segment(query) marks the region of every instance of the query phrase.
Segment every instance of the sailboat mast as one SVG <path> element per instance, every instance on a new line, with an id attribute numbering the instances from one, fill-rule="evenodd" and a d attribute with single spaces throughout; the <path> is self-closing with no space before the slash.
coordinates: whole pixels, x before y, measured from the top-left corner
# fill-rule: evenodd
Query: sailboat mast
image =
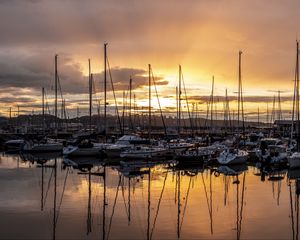
<path id="1" fill-rule="evenodd" d="M 257 118 L 258 122 L 257 123 L 259 128 L 260 124 L 260 110 L 258 106 L 258 114 Z"/>
<path id="2" fill-rule="evenodd" d="M 89 75 L 89 124 L 90 132 L 92 132 L 92 105 L 92 86 L 93 88 L 92 83 L 93 85 L 92 80 L 91 67 L 91 63 L 90 59 L 88 59 Z"/>
<path id="3" fill-rule="evenodd" d="M 239 61 L 238 78 L 238 128 L 240 125 L 240 112 L 241 110 L 242 123 L 243 135 L 244 133 L 245 128 L 244 121 L 244 111 L 243 102 L 242 83 L 241 66 L 241 61 L 242 51 L 239 51 Z"/>
<path id="4" fill-rule="evenodd" d="M 58 122 L 58 118 L 57 120 L 58 114 L 57 116 L 58 112 L 58 106 L 57 102 L 58 98 L 58 75 L 57 64 L 58 56 L 56 53 L 55 58 L 55 131 L 57 134 Z"/>
<path id="5" fill-rule="evenodd" d="M 43 132 L 45 132 L 45 91 L 43 86 L 42 91 L 42 115 L 43 121 L 42 119 L 43 123 Z M 19 114 L 18 115 L 19 117 Z"/>
<path id="6" fill-rule="evenodd" d="M 300 134 L 299 117 L 299 43 L 297 40 L 297 48 L 296 65 L 296 86 L 297 84 L 296 93 L 296 107 L 297 119 L 296 117 L 297 123 L 297 150 L 298 152 L 300 147 L 299 138 Z"/>
<path id="7" fill-rule="evenodd" d="M 178 93 L 178 135 L 180 138 L 181 128 L 181 84 L 182 80 L 181 82 L 182 72 L 181 65 L 179 65 L 179 78 Z"/>
<path id="8" fill-rule="evenodd" d="M 277 116 L 278 120 L 282 120 L 282 114 L 281 107 L 281 103 L 280 90 L 278 90 L 278 118 Z"/>
<path id="9" fill-rule="evenodd" d="M 300 135 L 299 130 L 300 132 L 299 119 L 299 43 L 300 42 L 296 41 L 296 67 L 295 72 L 294 97 L 293 110 L 292 123 L 291 140 L 293 137 L 294 119 L 295 116 L 296 118 L 296 135 L 297 147 L 297 151 L 299 151 L 300 146 L 299 139 Z M 296 112 L 296 113 L 294 112 L 295 110 Z"/>
<path id="10" fill-rule="evenodd" d="M 149 77 L 149 101 L 148 116 L 149 114 L 148 118 L 149 116 L 148 122 L 149 120 L 148 125 L 148 135 L 150 140 L 151 134 L 151 66 L 152 65 L 148 64 L 148 69 L 149 73 L 148 71 Z"/>
<path id="11" fill-rule="evenodd" d="M 104 127 L 105 135 L 106 136 L 107 123 L 107 43 L 104 43 Z M 105 137 L 105 139 L 107 138 Z"/>
<path id="12" fill-rule="evenodd" d="M 130 75 L 129 90 L 129 119 L 130 127 L 131 129 L 133 124 L 132 123 L 131 109 L 132 107 L 132 78 Z"/>
<path id="13" fill-rule="evenodd" d="M 212 132 L 213 127 L 213 112 L 214 98 L 214 76 L 212 76 L 212 84 L 211 99 L 211 104 L 210 102 L 211 106 L 210 105 L 211 109 L 211 116 L 210 118 L 211 122 L 211 127 L 210 125 L 211 129 Z"/>

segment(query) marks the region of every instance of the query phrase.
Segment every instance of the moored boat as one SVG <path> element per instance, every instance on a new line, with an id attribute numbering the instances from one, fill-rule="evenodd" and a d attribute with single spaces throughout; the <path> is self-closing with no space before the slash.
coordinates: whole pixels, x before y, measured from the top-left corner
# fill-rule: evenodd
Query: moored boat
<path id="1" fill-rule="evenodd" d="M 248 157 L 248 153 L 246 151 L 238 149 L 234 149 L 230 148 L 223 151 L 217 159 L 220 164 L 225 165 L 241 164 L 246 163 Z"/>

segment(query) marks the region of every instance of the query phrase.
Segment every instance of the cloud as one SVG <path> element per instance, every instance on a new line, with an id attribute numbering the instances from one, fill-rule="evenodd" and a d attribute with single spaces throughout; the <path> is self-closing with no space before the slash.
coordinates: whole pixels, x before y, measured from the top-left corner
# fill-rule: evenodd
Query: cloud
<path id="1" fill-rule="evenodd" d="M 53 94 L 54 82 L 54 55 L 44 51 L 28 53 L 18 52 L 0 53 L 0 82 L 2 89 L 7 89 L 6 92 L 16 91 L 14 92 L 24 91 L 24 88 L 31 89 L 37 92 L 41 92 L 42 87 L 45 87 L 46 91 Z M 81 65 L 74 60 L 71 56 L 64 54 L 58 56 L 58 73 L 62 90 L 64 94 L 83 94 L 88 93 L 88 78 L 84 74 Z M 125 67 L 113 67 L 111 70 L 111 74 L 113 81 L 115 90 L 118 91 L 127 90 L 129 85 L 129 79 L 131 75 L 133 80 L 132 83 L 133 89 L 139 88 L 148 85 L 147 71 L 142 69 L 129 68 Z M 99 91 L 103 91 L 103 85 L 104 73 L 102 72 L 99 74 L 95 74 L 96 89 Z M 157 85 L 165 85 L 169 83 L 161 77 L 156 77 L 155 80 Z M 108 87 L 107 90 L 111 92 L 110 79 L 109 74 L 107 74 Z"/>
<path id="2" fill-rule="evenodd" d="M 244 96 L 243 98 L 244 102 L 258 103 L 262 102 L 263 103 L 272 103 L 274 100 L 274 96 Z M 211 97 L 209 96 L 188 96 L 188 100 L 193 101 L 198 101 L 202 103 L 209 102 Z M 280 99 L 282 103 L 285 102 L 289 102 L 293 100 L 293 97 L 291 96 L 281 96 Z M 225 100 L 225 96 L 214 96 L 214 102 L 224 102 Z M 237 96 L 228 96 L 227 98 L 229 102 L 236 101 L 237 101 Z M 277 105 L 278 100 L 277 96 L 275 96 L 275 99 Z"/>
<path id="3" fill-rule="evenodd" d="M 111 69 L 111 74 L 114 86 L 115 91 L 127 90 L 129 89 L 129 85 L 130 77 L 132 78 L 132 90 L 140 88 L 148 85 L 149 80 L 147 71 L 143 69 L 138 69 L 122 67 L 116 67 Z M 157 86 L 166 85 L 168 84 L 168 81 L 166 80 L 161 76 L 154 76 L 154 81 Z M 101 83 L 103 84 L 104 74 L 104 72 L 100 73 L 102 74 L 96 75 L 96 78 L 101 79 Z M 111 88 L 109 73 L 107 75 L 107 80 Z M 103 91 L 103 87 L 101 88 L 100 86 L 100 91 Z M 153 82 L 153 80 L 151 84 L 155 84 Z M 108 88 L 110 91 L 111 89 Z"/>

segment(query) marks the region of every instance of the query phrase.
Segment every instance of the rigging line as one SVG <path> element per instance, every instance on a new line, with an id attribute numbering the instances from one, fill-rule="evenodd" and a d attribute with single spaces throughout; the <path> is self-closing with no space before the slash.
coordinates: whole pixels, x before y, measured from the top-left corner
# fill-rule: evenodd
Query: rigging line
<path id="1" fill-rule="evenodd" d="M 107 236 L 107 240 L 109 239 L 110 229 L 111 231 L 112 222 L 115 210 L 115 208 L 118 196 L 119 189 L 121 182 L 121 174 L 119 177 L 119 182 L 117 188 L 116 194 L 113 206 L 112 214 L 110 220 L 108 231 Z"/>
<path id="2" fill-rule="evenodd" d="M 61 85 L 59 75 L 58 76 L 58 85 L 61 97 L 61 100 L 65 99 L 63 97 L 63 95 Z"/>
<path id="3" fill-rule="evenodd" d="M 154 75 L 151 67 L 151 72 L 152 80 L 154 84 L 156 94 L 159 107 L 161 117 L 164 128 L 165 135 L 167 135 L 166 125 L 165 122 L 161 106 L 160 101 L 157 90 L 157 88 Z"/>
<path id="4" fill-rule="evenodd" d="M 48 110 L 48 114 L 50 115 L 51 113 L 48 100 L 46 90 L 44 90 L 45 101 L 46 105 L 46 110 Z"/>
<path id="5" fill-rule="evenodd" d="M 115 104 L 116 111 L 119 125 L 121 133 L 122 133 L 122 128 L 121 119 L 120 119 L 118 107 L 116 98 L 115 91 L 112 78 L 111 70 L 108 58 L 107 57 L 107 62 L 109 73 L 109 75 L 110 79 L 113 92 L 113 93 Z M 105 103 L 104 103 L 105 105 L 107 104 Z"/>
<path id="6" fill-rule="evenodd" d="M 58 78 L 58 84 L 61 97 L 62 103 L 63 101 L 63 106 L 61 107 L 65 108 L 65 101 L 64 103 L 65 100 L 63 96 L 62 89 L 60 81 L 59 75 L 57 76 Z M 66 119 L 67 118 L 66 115 L 67 117 L 66 111 L 64 108 L 63 110 L 65 114 Z M 61 116 L 62 118 L 64 117 L 62 116 Z"/>
<path id="7" fill-rule="evenodd" d="M 186 210 L 188 201 L 189 194 L 190 190 L 192 177 L 190 177 L 190 179 L 188 187 L 188 191 L 187 191 L 185 204 L 182 217 L 180 227 L 180 233 L 181 231 L 181 230 L 183 223 Z"/>
<path id="8" fill-rule="evenodd" d="M 168 173 L 167 171 L 164 179 L 164 181 L 162 191 L 160 195 L 158 204 L 157 209 L 154 220 L 152 229 L 150 235 L 150 239 L 152 239 L 152 237 L 156 223 L 156 222 L 158 215 L 160 207 L 161 202 L 163 195 L 164 191 L 167 178 L 168 174 Z"/>
<path id="9" fill-rule="evenodd" d="M 69 171 L 69 169 L 68 167 L 64 181 L 62 193 L 58 208 L 57 213 L 58 211 L 56 219 L 56 223 L 57 223 L 60 211 L 60 210 L 62 203 L 63 198 L 66 186 L 66 183 Z"/>
<path id="10" fill-rule="evenodd" d="M 188 101 L 186 89 L 185 84 L 184 77 L 182 72 L 181 70 L 182 77 L 182 81 L 184 89 L 186 101 L 187 106 L 188 114 L 190 120 L 190 124 L 192 132 L 192 136 L 194 131 L 193 127 L 193 124 L 190 111 L 189 107 L 189 103 Z"/>
<path id="11" fill-rule="evenodd" d="M 99 97 L 98 99 L 96 88 L 96 86 L 95 81 L 93 76 L 92 81 L 92 85 L 93 89 L 94 97 L 98 105 L 99 108 L 100 106 L 100 101 L 101 101 Z"/>

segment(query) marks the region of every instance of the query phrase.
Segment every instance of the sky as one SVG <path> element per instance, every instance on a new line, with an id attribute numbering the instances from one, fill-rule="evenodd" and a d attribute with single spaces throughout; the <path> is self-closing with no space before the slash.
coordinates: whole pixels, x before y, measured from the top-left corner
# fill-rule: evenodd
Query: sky
<path id="1" fill-rule="evenodd" d="M 133 79 L 133 86 L 137 106 L 147 106 L 148 64 L 151 64 L 156 81 L 160 102 L 164 109 L 175 109 L 175 88 L 178 82 L 178 65 L 182 66 L 186 90 L 190 103 L 197 103 L 202 110 L 206 109 L 206 100 L 210 93 L 212 75 L 216 79 L 214 92 L 218 99 L 224 97 L 226 87 L 230 96 L 232 110 L 236 109 L 236 96 L 238 76 L 238 52 L 242 50 L 242 77 L 245 100 L 245 111 L 254 113 L 260 108 L 261 113 L 266 112 L 267 106 L 271 109 L 273 105 L 273 96 L 280 89 L 282 98 L 282 108 L 286 116 L 290 115 L 296 54 L 296 40 L 300 31 L 298 10 L 300 2 L 296 0 L 242 0 L 188 0 L 184 1 L 174 0 L 109 0 L 96 1 L 64 0 L 0 0 L 0 29 L 1 33 L 0 44 L 0 113 L 7 116 L 10 106 L 15 115 L 19 105 L 20 113 L 39 112 L 41 104 L 41 88 L 45 87 L 49 104 L 52 105 L 54 76 L 54 55 L 58 53 L 58 69 L 62 92 L 70 115 L 74 115 L 78 106 L 82 114 L 86 113 L 88 85 L 88 59 L 91 59 L 96 93 L 95 98 L 103 102 L 103 71 L 104 67 L 103 44 L 108 42 L 108 56 L 112 78 L 116 92 L 118 105 L 122 104 L 123 91 L 127 91 L 130 75 Z M 153 107 L 159 106 L 153 89 Z M 108 95 L 110 105 L 114 104 L 111 91 Z M 221 110 L 224 103 L 219 102 L 216 107 Z"/>

